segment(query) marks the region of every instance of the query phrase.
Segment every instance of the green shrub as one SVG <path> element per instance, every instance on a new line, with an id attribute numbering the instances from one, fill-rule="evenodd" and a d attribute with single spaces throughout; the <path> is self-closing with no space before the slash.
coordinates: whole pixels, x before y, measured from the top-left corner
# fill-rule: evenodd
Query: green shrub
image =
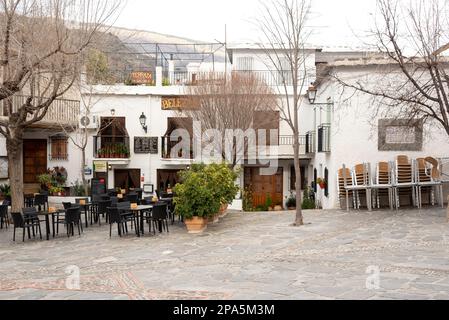
<path id="1" fill-rule="evenodd" d="M 183 171 L 179 174 L 181 182 L 175 186 L 174 191 L 176 195 L 174 199 L 176 206 L 176 213 L 184 218 L 189 219 L 195 216 L 207 218 L 219 212 L 221 205 L 232 202 L 240 189 L 235 184 L 238 174 L 225 164 L 213 164 L 209 165 L 199 164 L 195 164 L 188 170 Z"/>
<path id="2" fill-rule="evenodd" d="M 286 207 L 289 208 L 295 208 L 296 206 L 296 198 L 294 194 L 291 194 L 289 198 L 287 199 L 286 203 Z"/>
<path id="3" fill-rule="evenodd" d="M 11 189 L 10 185 L 6 184 L 2 184 L 1 186 L 0 184 L 0 192 L 2 196 L 6 197 L 10 197 L 11 195 Z"/>
<path id="4" fill-rule="evenodd" d="M 316 205 L 313 199 L 311 199 L 310 194 L 311 190 L 304 190 L 303 197 L 302 209 L 307 210 L 309 210 L 316 209 Z"/>
<path id="5" fill-rule="evenodd" d="M 77 180 L 73 185 L 72 183 L 72 188 L 75 196 L 78 197 L 88 196 L 85 193 L 85 189 L 82 183 Z"/>
<path id="6" fill-rule="evenodd" d="M 266 200 L 264 208 L 267 208 L 267 210 L 273 206 L 273 201 L 270 194 L 267 194 Z"/>
<path id="7" fill-rule="evenodd" d="M 246 212 L 251 212 L 255 210 L 255 209 L 253 206 L 253 196 L 252 191 L 250 187 L 248 187 L 244 189 L 243 194 L 243 210 Z"/>

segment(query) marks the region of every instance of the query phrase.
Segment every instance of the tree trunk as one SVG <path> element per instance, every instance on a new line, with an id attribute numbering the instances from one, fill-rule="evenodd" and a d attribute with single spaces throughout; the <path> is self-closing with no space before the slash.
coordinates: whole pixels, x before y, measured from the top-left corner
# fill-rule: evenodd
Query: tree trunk
<path id="1" fill-rule="evenodd" d="M 82 150 L 81 148 L 82 158 L 81 175 L 82 183 L 84 188 L 85 196 L 88 196 L 88 184 L 85 177 L 85 172 L 84 172 L 86 165 L 86 155 L 85 148 L 83 148 Z"/>
<path id="2" fill-rule="evenodd" d="M 9 174 L 10 178 L 11 192 L 12 212 L 21 212 L 24 204 L 24 194 L 23 171 L 23 130 L 19 129 L 10 129 L 10 136 L 6 140 L 7 149 L 9 166 Z"/>
<path id="3" fill-rule="evenodd" d="M 302 211 L 302 200 L 301 179 L 301 175 L 299 155 L 299 137 L 296 133 L 294 140 L 294 162 L 296 181 L 295 185 L 296 193 L 296 217 L 294 225 L 297 226 L 302 226 L 304 225 L 304 221 Z"/>

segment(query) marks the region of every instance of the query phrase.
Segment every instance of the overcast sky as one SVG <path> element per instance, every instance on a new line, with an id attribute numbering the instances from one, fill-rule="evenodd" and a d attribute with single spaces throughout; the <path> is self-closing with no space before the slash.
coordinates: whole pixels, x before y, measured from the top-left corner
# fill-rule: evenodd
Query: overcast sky
<path id="1" fill-rule="evenodd" d="M 260 36 L 251 21 L 257 14 L 260 9 L 259 0 L 128 0 L 128 3 L 116 25 L 129 28 L 151 31 L 205 41 L 224 40 L 224 27 L 226 23 L 228 30 L 228 41 L 234 43 L 256 42 L 260 40 Z M 313 44 L 324 46 L 355 46 L 359 44 L 359 40 L 355 37 L 353 33 L 361 34 L 369 29 L 372 23 L 375 6 L 375 0 L 313 0 L 312 15 L 310 26 L 314 28 L 315 35 L 312 40 Z"/>

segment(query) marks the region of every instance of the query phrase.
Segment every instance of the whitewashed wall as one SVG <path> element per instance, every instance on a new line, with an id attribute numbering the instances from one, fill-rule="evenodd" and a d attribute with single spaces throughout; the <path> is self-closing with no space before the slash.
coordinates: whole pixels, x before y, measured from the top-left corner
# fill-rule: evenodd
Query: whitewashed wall
<path id="1" fill-rule="evenodd" d="M 433 124 L 425 128 L 423 147 L 421 152 L 399 151 L 378 151 L 378 144 L 377 117 L 373 118 L 374 107 L 371 97 L 365 94 L 358 93 L 354 95 L 352 90 L 342 90 L 340 86 L 333 82 L 328 81 L 321 85 L 316 102 L 325 102 L 328 97 L 332 97 L 335 103 L 332 119 L 331 138 L 331 154 L 317 153 L 313 162 L 314 167 L 318 169 L 318 177 L 324 177 L 324 169 L 329 168 L 329 198 L 324 197 L 322 190 L 319 191 L 319 196 L 325 209 L 332 209 L 339 208 L 336 175 L 344 163 L 348 168 L 352 168 L 357 164 L 368 162 L 372 164 L 372 172 L 375 173 L 376 164 L 381 161 L 394 161 L 398 155 L 406 155 L 412 158 L 431 156 L 436 158 L 443 157 L 449 157 L 449 137 L 441 128 Z M 380 80 L 385 80 L 385 76 L 381 74 L 376 74 L 375 69 L 368 69 L 354 68 L 352 69 L 344 69 L 339 72 L 340 76 L 349 79 L 364 79 L 367 86 L 378 85 Z"/>

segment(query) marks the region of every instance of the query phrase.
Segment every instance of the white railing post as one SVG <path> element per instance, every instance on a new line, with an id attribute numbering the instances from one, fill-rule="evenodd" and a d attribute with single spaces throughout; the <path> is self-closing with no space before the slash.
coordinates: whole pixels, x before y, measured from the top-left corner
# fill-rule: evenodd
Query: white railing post
<path id="1" fill-rule="evenodd" d="M 162 67 L 158 66 L 156 68 L 156 85 L 157 87 L 161 87 L 162 85 L 162 80 L 163 76 Z"/>

